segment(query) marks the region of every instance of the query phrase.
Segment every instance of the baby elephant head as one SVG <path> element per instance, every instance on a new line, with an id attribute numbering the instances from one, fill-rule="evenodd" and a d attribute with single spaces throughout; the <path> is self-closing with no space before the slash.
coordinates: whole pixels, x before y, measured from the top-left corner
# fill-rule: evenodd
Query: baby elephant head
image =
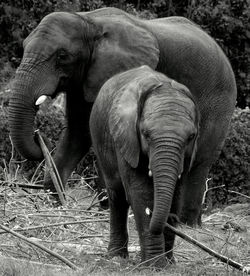
<path id="1" fill-rule="evenodd" d="M 150 231 L 154 233 L 161 233 L 169 214 L 176 183 L 182 172 L 191 168 L 194 161 L 197 145 L 198 130 L 199 120 L 198 111 L 192 96 L 188 88 L 174 81 L 159 73 L 155 72 L 148 67 L 144 66 L 134 70 L 128 71 L 122 75 L 123 85 L 119 90 L 123 90 L 120 96 L 116 98 L 111 109 L 111 114 L 109 122 L 111 134 L 112 135 L 116 146 L 131 167 L 136 168 L 139 162 L 139 157 L 148 156 L 149 168 L 149 175 L 153 175 L 154 189 L 154 207 L 150 227 Z"/>

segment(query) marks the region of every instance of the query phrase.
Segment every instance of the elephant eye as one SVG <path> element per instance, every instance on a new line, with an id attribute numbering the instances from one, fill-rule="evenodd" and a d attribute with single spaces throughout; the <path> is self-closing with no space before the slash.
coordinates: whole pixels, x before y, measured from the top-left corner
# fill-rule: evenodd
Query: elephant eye
<path id="1" fill-rule="evenodd" d="M 189 142 L 193 140 L 195 136 L 194 132 L 193 134 L 191 134 L 188 138 L 188 140 Z"/>
<path id="2" fill-rule="evenodd" d="M 149 132 L 146 130 L 142 130 L 142 133 L 145 138 L 145 139 L 149 138 Z"/>
<path id="3" fill-rule="evenodd" d="M 62 62 L 67 60 L 68 56 L 67 52 L 64 50 L 60 50 L 59 52 L 58 50 L 57 56 L 57 60 L 58 62 Z"/>

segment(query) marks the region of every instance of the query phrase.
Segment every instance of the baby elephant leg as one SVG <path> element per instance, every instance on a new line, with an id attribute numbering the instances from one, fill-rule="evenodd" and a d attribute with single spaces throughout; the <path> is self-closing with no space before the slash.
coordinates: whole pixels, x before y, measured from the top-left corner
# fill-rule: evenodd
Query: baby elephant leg
<path id="1" fill-rule="evenodd" d="M 181 184 L 179 180 L 176 185 L 176 186 L 172 203 L 170 213 L 168 217 L 167 223 L 175 227 L 176 227 L 179 221 L 180 203 L 180 196 Z M 173 253 L 173 248 L 175 240 L 175 233 L 171 231 L 168 227 L 165 227 L 164 230 L 165 245 L 165 249 L 166 257 L 169 263 L 175 263 L 175 259 Z"/>
<path id="2" fill-rule="evenodd" d="M 165 248 L 166 257 L 168 262 L 171 264 L 175 263 L 175 259 L 173 253 L 173 249 L 175 238 L 175 233 L 171 231 L 168 227 L 165 227 L 164 230 Z M 176 226 L 178 221 L 178 219 L 177 215 L 173 214 L 170 214 L 168 218 L 168 224 L 173 225 L 171 226 Z"/>
<path id="3" fill-rule="evenodd" d="M 119 185 L 119 188 L 113 189 L 108 189 L 109 202 L 110 208 L 110 240 L 108 248 L 109 255 L 113 257 L 114 256 L 119 256 L 124 258 L 128 257 L 128 248 L 127 250 L 128 242 L 127 219 L 129 206 L 127 201 L 123 187 Z M 118 185 L 113 185 L 116 186 Z"/>

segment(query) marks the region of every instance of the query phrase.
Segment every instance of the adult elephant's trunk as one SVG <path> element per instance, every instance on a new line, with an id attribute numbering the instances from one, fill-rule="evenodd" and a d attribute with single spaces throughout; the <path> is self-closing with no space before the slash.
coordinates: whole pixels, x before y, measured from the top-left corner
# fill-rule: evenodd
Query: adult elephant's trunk
<path id="1" fill-rule="evenodd" d="M 180 143 L 173 140 L 164 139 L 163 141 L 156 142 L 151 154 L 151 167 L 153 175 L 154 187 L 154 207 L 152 216 L 150 224 L 150 231 L 153 233 L 160 233 L 163 231 L 164 225 L 169 215 L 175 188 L 179 172 L 181 159 L 181 147 Z"/>
<path id="2" fill-rule="evenodd" d="M 32 160 L 41 160 L 43 156 L 40 148 L 34 139 L 34 130 L 33 126 L 36 113 L 37 109 L 35 105 L 35 102 L 40 95 L 44 93 L 48 95 L 48 85 L 52 81 L 48 78 L 46 78 L 47 73 L 43 70 L 35 70 L 33 66 L 27 61 L 23 60 L 22 64 L 17 71 L 15 79 L 13 83 L 12 92 L 11 98 L 9 104 L 9 115 L 10 133 L 12 141 L 14 146 L 21 155 L 26 158 Z"/>

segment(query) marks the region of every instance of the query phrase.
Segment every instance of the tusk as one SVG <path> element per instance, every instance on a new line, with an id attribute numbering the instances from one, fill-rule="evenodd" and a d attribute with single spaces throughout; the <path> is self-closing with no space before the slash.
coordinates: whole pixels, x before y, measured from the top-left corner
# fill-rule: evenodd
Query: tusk
<path id="1" fill-rule="evenodd" d="M 149 171 L 148 172 L 148 176 L 151 177 L 152 177 L 152 173 L 150 163 L 149 161 L 148 167 Z"/>
<path id="2" fill-rule="evenodd" d="M 46 95 L 42 95 L 36 100 L 35 105 L 39 105 L 43 103 L 47 98 L 47 96 Z"/>
<path id="3" fill-rule="evenodd" d="M 150 216 L 152 212 L 151 211 L 148 207 L 145 209 L 145 211 L 146 215 Z"/>
<path id="4" fill-rule="evenodd" d="M 148 175 L 150 177 L 152 177 L 152 172 L 153 171 L 149 170 Z"/>

